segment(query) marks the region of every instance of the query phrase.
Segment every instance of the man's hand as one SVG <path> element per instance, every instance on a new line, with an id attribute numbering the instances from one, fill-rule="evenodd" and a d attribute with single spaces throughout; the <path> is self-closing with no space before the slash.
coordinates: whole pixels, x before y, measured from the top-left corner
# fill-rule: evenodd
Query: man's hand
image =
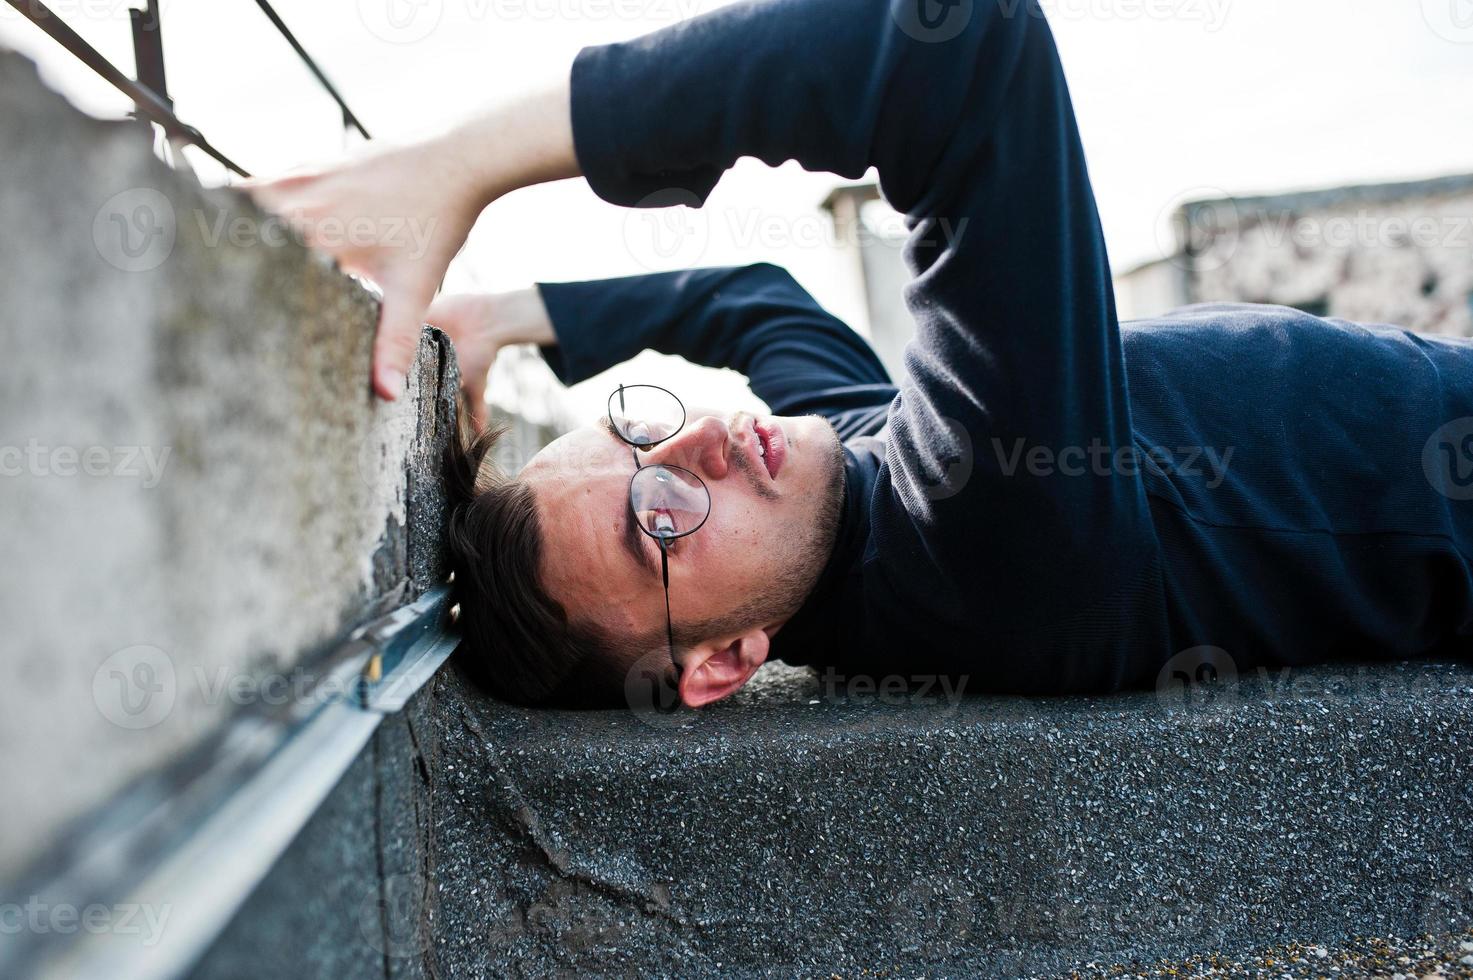
<path id="1" fill-rule="evenodd" d="M 320 171 L 248 185 L 259 204 L 286 217 L 308 245 L 333 255 L 343 270 L 373 280 L 384 294 L 373 356 L 373 385 L 380 396 L 391 401 L 399 395 L 418 346 L 422 316 L 480 211 L 474 184 L 465 166 L 432 143 L 391 149 Z"/>
<path id="2" fill-rule="evenodd" d="M 374 281 L 384 294 L 373 357 L 373 387 L 381 397 L 394 401 L 402 390 L 417 347 L 424 313 L 480 212 L 500 195 L 535 183 L 580 175 L 573 147 L 567 76 L 559 85 L 484 114 L 431 141 L 385 150 L 319 171 L 246 184 L 259 204 L 286 217 L 312 246 L 331 254 L 344 269 Z"/>
<path id="3" fill-rule="evenodd" d="M 488 374 L 499 351 L 505 346 L 526 343 L 549 345 L 557 343 L 552 325 L 539 291 L 533 288 L 500 294 L 466 294 L 441 297 L 432 304 L 427 315 L 428 321 L 446 333 L 454 343 L 461 370 L 462 384 L 470 407 L 471 421 L 476 431 L 481 431 L 485 422 L 485 394 Z"/>

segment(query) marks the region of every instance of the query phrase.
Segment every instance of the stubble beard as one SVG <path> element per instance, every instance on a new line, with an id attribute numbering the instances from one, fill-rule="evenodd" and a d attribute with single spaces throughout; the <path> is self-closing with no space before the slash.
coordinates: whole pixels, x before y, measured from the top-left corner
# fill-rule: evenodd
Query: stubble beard
<path id="1" fill-rule="evenodd" d="M 799 610 L 817 582 L 832 553 L 836 541 L 845 488 L 844 456 L 839 436 L 824 419 L 823 445 L 815 447 L 824 452 L 819 476 L 820 485 L 813 494 L 817 504 L 812 515 L 790 523 L 780 532 L 789 545 L 783 548 L 773 578 L 746 603 L 737 615 L 744 621 L 750 623 L 788 618 Z"/>

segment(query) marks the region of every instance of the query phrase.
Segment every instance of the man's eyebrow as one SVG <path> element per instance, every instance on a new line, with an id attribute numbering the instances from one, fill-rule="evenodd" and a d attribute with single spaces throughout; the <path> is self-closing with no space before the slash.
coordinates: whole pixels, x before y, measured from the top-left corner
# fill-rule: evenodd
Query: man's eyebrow
<path id="1" fill-rule="evenodd" d="M 659 571 L 651 554 L 643 545 L 642 538 L 646 536 L 637 524 L 627 497 L 623 511 L 624 518 L 621 537 L 621 542 L 636 564 L 646 569 L 651 577 L 658 577 Z M 597 422 L 606 432 L 622 446 L 628 446 L 618 435 L 608 417 L 603 415 Z"/>

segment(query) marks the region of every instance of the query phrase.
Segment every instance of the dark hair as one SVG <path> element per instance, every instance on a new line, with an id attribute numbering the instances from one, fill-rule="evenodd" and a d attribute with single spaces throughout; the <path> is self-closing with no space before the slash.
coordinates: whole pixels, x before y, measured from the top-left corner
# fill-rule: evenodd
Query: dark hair
<path id="1" fill-rule="evenodd" d="M 519 704 L 576 707 L 608 706 L 622 702 L 624 675 L 614 654 L 617 645 L 591 627 L 570 621 L 565 609 L 543 589 L 540 578 L 543 536 L 532 488 L 497 468 L 491 454 L 508 429 L 491 425 L 477 437 L 464 423 L 448 448 L 445 468 L 448 500 L 447 553 L 454 576 L 454 601 L 459 604 L 462 641 L 455 655 L 462 670 L 475 685 L 496 697 Z"/>

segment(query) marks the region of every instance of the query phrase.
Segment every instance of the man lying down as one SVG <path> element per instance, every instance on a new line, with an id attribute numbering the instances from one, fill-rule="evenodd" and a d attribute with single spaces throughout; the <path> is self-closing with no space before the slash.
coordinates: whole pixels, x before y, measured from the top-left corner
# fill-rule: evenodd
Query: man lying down
<path id="1" fill-rule="evenodd" d="M 387 398 L 399 391 L 428 298 L 481 207 L 520 186 L 581 175 L 604 200 L 632 207 L 685 192 L 703 201 L 728 167 L 743 155 L 856 178 L 875 167 L 886 199 L 907 216 L 908 305 L 916 323 L 899 386 L 863 340 L 769 264 L 543 286 L 520 294 L 442 298 L 428 316 L 455 338 L 474 395 L 498 346 L 534 341 L 563 382 L 579 382 L 648 348 L 743 372 L 774 414 L 693 415 L 659 377 L 628 377 L 610 391 L 607 415 L 555 441 L 515 477 L 496 473 L 485 434 L 455 464 L 451 537 L 465 637 L 461 657 L 497 696 L 532 704 L 619 704 L 631 666 L 659 650 L 686 706 L 727 698 L 771 658 L 849 673 L 965 676 L 968 690 L 1031 694 L 1105 692 L 1152 685 L 1174 654 L 1204 645 L 1222 649 L 1238 668 L 1464 655 L 1473 633 L 1473 477 L 1473 344 L 1257 306 L 1195 306 L 1149 322 L 1117 323 L 1105 246 L 1063 73 L 1048 27 L 1035 5 L 979 1 L 945 37 L 919 20 L 914 0 L 770 0 L 731 6 L 633 42 L 582 50 L 559 88 L 494 110 L 431 142 L 257 188 L 263 201 L 288 213 L 419 214 L 454 232 L 423 260 L 385 246 L 338 255 L 385 285 L 374 385 Z"/>

